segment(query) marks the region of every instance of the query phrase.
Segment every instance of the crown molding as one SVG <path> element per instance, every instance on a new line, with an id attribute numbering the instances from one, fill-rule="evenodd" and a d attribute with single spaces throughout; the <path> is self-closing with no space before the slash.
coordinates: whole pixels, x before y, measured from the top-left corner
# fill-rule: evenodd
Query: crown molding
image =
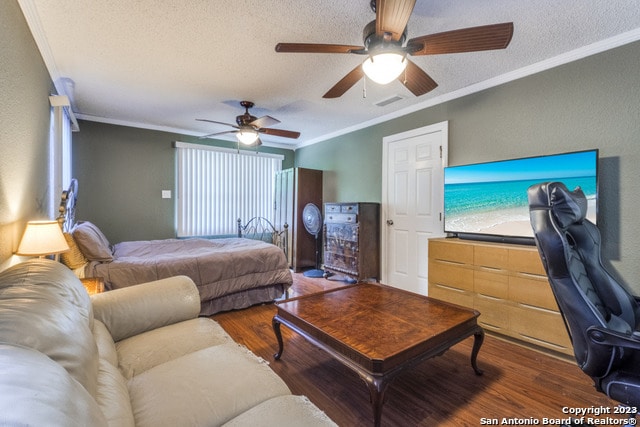
<path id="1" fill-rule="evenodd" d="M 102 117 L 84 114 L 77 114 L 77 119 L 88 121 L 114 125 L 151 130 L 189 136 L 201 137 L 202 133 L 192 131 L 179 128 L 165 126 L 153 125 L 146 123 L 141 123 L 123 120 Z M 265 141 L 261 138 L 262 142 L 262 146 L 291 150 L 295 150 L 294 145 L 290 144 L 280 143 Z M 206 138 L 212 140 L 218 140 L 236 142 L 235 137 L 220 137 L 216 138 Z"/>

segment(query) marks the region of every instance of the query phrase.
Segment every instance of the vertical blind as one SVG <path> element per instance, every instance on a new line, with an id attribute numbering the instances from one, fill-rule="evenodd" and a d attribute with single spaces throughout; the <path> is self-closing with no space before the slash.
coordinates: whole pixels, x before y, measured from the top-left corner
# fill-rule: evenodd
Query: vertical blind
<path id="1" fill-rule="evenodd" d="M 237 233 L 237 220 L 241 219 L 244 223 L 256 216 L 261 216 L 273 221 L 274 211 L 274 174 L 281 169 L 284 156 L 261 153 L 240 151 L 201 145 L 176 142 L 177 157 L 177 233 L 178 237 L 228 235 Z"/>

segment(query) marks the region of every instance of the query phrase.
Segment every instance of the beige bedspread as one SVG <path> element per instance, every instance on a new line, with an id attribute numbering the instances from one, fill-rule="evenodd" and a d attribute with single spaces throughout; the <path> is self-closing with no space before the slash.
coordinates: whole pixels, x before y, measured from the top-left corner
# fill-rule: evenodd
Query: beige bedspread
<path id="1" fill-rule="evenodd" d="M 193 279 L 199 289 L 204 311 L 206 302 L 232 294 L 275 284 L 282 284 L 285 291 L 292 283 L 292 278 L 284 252 L 275 245 L 261 241 L 241 238 L 215 239 L 174 239 L 124 242 L 113 245 L 113 262 L 91 262 L 87 267 L 89 276 L 103 277 L 107 286 L 115 289 L 177 275 L 186 275 Z M 202 312 L 207 315 L 212 313 Z"/>

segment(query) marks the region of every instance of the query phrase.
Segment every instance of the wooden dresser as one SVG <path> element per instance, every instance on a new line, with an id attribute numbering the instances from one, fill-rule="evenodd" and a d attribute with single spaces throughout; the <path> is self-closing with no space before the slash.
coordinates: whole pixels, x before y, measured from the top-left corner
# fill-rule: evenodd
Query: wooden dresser
<path id="1" fill-rule="evenodd" d="M 376 203 L 324 203 L 324 268 L 327 273 L 346 276 L 351 279 L 357 281 L 368 279 L 379 279 L 379 226 L 379 218 L 380 205 Z"/>
<path id="2" fill-rule="evenodd" d="M 569 355 L 573 354 L 571 343 L 535 246 L 517 245 L 471 241 L 451 238 L 442 238 L 429 240 L 429 296 L 468 307 L 472 307 L 480 312 L 479 323 L 487 330 L 499 333 L 522 341 Z"/>

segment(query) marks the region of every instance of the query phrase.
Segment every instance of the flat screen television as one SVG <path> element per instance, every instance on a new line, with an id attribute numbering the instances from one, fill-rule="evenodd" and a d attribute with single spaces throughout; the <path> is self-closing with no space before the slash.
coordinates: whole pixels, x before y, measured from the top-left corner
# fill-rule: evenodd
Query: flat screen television
<path id="1" fill-rule="evenodd" d="M 551 181 L 561 181 L 571 190 L 580 185 L 588 200 L 587 218 L 596 224 L 597 202 L 598 149 L 591 150 L 508 160 L 448 167 L 444 168 L 444 231 L 464 239 L 495 241 L 509 243 L 534 244 L 533 235 L 529 217 L 527 194 L 527 188 L 536 183 Z"/>

